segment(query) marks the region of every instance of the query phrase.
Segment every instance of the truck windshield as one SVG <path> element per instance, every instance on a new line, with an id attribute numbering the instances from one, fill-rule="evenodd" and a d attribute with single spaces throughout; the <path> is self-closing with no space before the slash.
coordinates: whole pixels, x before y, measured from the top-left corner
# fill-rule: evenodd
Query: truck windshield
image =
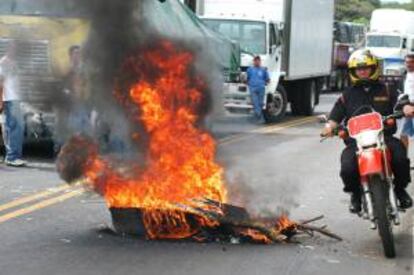
<path id="1" fill-rule="evenodd" d="M 204 19 L 205 24 L 215 31 L 220 33 L 235 41 L 239 42 L 242 50 L 250 53 L 257 54 L 266 54 L 266 24 L 262 22 L 250 21 L 227 20 L 209 19 Z"/>
<path id="2" fill-rule="evenodd" d="M 0 15 L 31 15 L 42 16 L 77 17 L 86 15 L 85 5 L 82 5 L 82 1 L 78 0 L 43 0 L 39 1 L 27 0 L 0 0 Z"/>
<path id="3" fill-rule="evenodd" d="M 367 46 L 370 47 L 374 47 L 393 48 L 400 48 L 402 43 L 401 44 L 402 40 L 401 37 L 397 36 L 385 35 L 386 36 L 380 35 L 371 35 L 367 37 Z"/>

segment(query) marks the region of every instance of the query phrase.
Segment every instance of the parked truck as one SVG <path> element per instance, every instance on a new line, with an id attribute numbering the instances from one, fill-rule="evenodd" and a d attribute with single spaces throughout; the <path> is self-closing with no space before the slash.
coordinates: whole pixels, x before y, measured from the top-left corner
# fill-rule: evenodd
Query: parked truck
<path id="1" fill-rule="evenodd" d="M 414 12 L 398 9 L 378 9 L 372 12 L 369 32 L 367 33 L 366 46 L 371 52 L 382 60 L 382 74 L 386 81 L 391 82 L 399 82 L 404 71 L 404 57 L 409 53 L 414 52 Z"/>
<path id="2" fill-rule="evenodd" d="M 210 28 L 225 35 L 231 39 L 240 43 L 242 54 L 240 75 L 237 80 L 226 84 L 224 88 L 224 94 L 225 108 L 232 112 L 243 110 L 251 110 L 252 106 L 247 85 L 243 81 L 247 68 L 252 65 L 253 57 L 257 55 L 261 57 L 271 76 L 271 81 L 266 90 L 264 113 L 266 122 L 275 122 L 284 118 L 289 101 L 293 113 L 297 115 L 312 115 L 315 107 L 319 102 L 319 92 L 326 77 L 330 75 L 332 66 L 334 10 L 334 1 L 328 0 L 246 0 L 242 1 L 234 0 L 199 0 L 196 10 Z"/>
<path id="3" fill-rule="evenodd" d="M 342 91 L 350 84 L 347 63 L 350 56 L 355 50 L 365 47 L 366 25 L 349 22 L 340 22 L 336 21 L 334 24 L 334 39 L 332 69 L 331 75 L 328 77 L 327 82 L 326 89 L 332 91 Z"/>

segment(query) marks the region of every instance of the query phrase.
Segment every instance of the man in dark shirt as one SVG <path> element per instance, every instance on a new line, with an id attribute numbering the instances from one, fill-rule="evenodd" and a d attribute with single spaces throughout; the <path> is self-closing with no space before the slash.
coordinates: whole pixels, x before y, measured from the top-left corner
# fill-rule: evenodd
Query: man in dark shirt
<path id="1" fill-rule="evenodd" d="M 398 99 L 398 93 L 388 88 L 379 81 L 380 70 L 378 60 L 366 50 L 361 50 L 352 55 L 349 62 L 350 77 L 353 85 L 342 94 L 335 104 L 331 112 L 328 123 L 321 133 L 325 136 L 332 136 L 335 128 L 342 123 L 346 124 L 351 117 L 367 112 L 366 107 L 371 108 L 385 116 L 392 114 Z M 401 142 L 393 136 L 396 132 L 396 126 L 385 130 L 385 141 L 391 152 L 391 164 L 394 174 L 395 192 L 402 208 L 408 208 L 412 206 L 412 199 L 405 190 L 411 180 L 410 177 L 410 164 L 405 147 Z M 344 150 L 341 157 L 341 172 L 340 174 L 345 186 L 343 191 L 351 193 L 351 202 L 350 211 L 358 214 L 361 210 L 361 188 L 358 163 L 356 154 L 357 150 L 355 140 L 349 138 L 345 142 L 347 146 Z M 404 108 L 405 115 L 412 116 L 413 109 Z"/>

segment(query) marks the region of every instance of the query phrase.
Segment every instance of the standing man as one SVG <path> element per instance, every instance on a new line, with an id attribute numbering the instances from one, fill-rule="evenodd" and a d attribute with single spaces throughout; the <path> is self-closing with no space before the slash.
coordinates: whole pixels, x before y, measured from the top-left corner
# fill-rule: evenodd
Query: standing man
<path id="1" fill-rule="evenodd" d="M 249 87 L 252 102 L 254 109 L 255 117 L 259 120 L 261 120 L 263 116 L 262 114 L 265 96 L 265 89 L 266 85 L 270 82 L 269 74 L 266 68 L 262 67 L 261 60 L 260 56 L 256 56 L 253 61 L 254 65 L 247 70 L 247 83 Z"/>
<path id="2" fill-rule="evenodd" d="M 69 53 L 68 51 L 71 66 L 65 82 L 65 92 L 70 102 L 70 106 L 69 114 L 67 114 L 67 126 L 71 134 L 78 133 L 89 133 L 91 130 L 91 113 L 88 105 L 89 95 L 86 88 L 86 82 L 83 69 L 81 47 L 76 45 L 69 48 Z"/>
<path id="3" fill-rule="evenodd" d="M 410 103 L 414 105 L 414 54 L 408 54 L 405 58 L 406 73 L 402 83 L 402 87 L 400 87 L 401 91 L 405 94 L 409 96 Z M 401 136 L 401 140 L 408 150 L 409 144 L 409 139 L 414 136 L 414 118 L 405 117 L 403 121 L 403 126 Z"/>
<path id="4" fill-rule="evenodd" d="M 8 47 L 5 56 L 0 59 L 0 79 L 1 95 L 0 99 L 2 102 L 0 106 L 2 106 L 4 118 L 3 131 L 3 137 L 6 150 L 5 163 L 10 166 L 19 167 L 25 166 L 26 162 L 22 158 L 23 140 L 24 136 L 23 127 L 23 119 L 20 106 L 21 102 L 21 99 L 19 83 L 18 68 L 16 60 L 16 43 L 12 41 Z"/>

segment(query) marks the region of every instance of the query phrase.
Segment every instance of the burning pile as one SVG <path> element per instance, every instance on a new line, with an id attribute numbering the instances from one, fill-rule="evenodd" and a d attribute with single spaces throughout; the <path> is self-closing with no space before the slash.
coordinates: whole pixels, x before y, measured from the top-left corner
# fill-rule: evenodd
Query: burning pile
<path id="1" fill-rule="evenodd" d="M 82 177 L 89 183 L 90 187 L 104 197 L 111 211 L 117 232 L 144 236 L 149 239 L 191 239 L 207 241 L 214 239 L 224 240 L 235 237 L 261 243 L 273 243 L 291 236 L 297 232 L 298 225 L 290 221 L 285 217 L 271 220 L 252 220 L 245 209 L 227 204 L 227 192 L 222 169 L 215 161 L 216 144 L 212 136 L 200 127 L 203 117 L 206 113 L 206 104 L 209 100 L 208 87 L 195 69 L 195 58 L 191 51 L 167 41 L 160 41 L 148 48 L 140 49 L 138 54 L 128 57 L 122 67 L 115 87 L 115 96 L 127 112 L 132 122 L 140 127 L 132 134 L 135 142 L 147 148 L 144 165 L 133 163 L 122 163 L 100 155 L 98 147 L 89 137 L 74 136 L 63 149 L 58 159 L 58 168 L 63 178 L 69 181 Z"/>

